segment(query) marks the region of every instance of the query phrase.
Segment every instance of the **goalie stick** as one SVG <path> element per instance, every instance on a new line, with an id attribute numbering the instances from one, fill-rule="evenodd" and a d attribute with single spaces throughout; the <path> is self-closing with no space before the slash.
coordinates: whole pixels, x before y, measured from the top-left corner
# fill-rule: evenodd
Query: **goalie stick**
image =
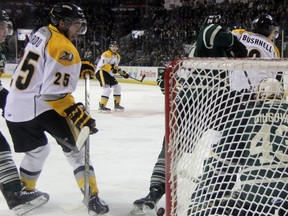
<path id="1" fill-rule="evenodd" d="M 139 82 L 143 82 L 144 78 L 145 80 L 146 75 L 144 74 L 141 79 L 138 79 L 130 76 L 129 78 L 130 78 Z"/>

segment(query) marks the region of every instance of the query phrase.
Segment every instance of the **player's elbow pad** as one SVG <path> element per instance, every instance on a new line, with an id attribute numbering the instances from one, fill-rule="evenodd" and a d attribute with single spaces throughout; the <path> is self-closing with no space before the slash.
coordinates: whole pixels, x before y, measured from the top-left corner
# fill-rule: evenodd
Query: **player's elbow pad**
<path id="1" fill-rule="evenodd" d="M 67 115 L 65 112 L 66 109 L 71 106 L 75 104 L 75 101 L 73 96 L 69 93 L 64 97 L 57 100 L 55 100 L 47 101 L 48 104 L 59 114 L 64 117 L 68 116 Z"/>

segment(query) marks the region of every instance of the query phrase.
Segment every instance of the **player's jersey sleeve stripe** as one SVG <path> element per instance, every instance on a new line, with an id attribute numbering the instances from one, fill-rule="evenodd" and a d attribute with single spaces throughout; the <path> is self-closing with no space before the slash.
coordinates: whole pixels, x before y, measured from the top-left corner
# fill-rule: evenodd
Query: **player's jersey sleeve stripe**
<path id="1" fill-rule="evenodd" d="M 207 27 L 204 31 L 203 36 L 203 41 L 205 45 L 206 48 L 208 49 L 212 49 L 214 45 L 214 41 L 217 33 L 220 31 L 221 27 L 222 26 L 217 26 L 210 35 L 210 37 L 209 37 L 207 35 L 207 33 L 212 26 L 213 28 L 213 24 L 211 24 L 211 25 Z M 209 45 L 207 42 L 209 38 L 209 41 Z M 206 37 L 208 37 L 207 39 Z"/>

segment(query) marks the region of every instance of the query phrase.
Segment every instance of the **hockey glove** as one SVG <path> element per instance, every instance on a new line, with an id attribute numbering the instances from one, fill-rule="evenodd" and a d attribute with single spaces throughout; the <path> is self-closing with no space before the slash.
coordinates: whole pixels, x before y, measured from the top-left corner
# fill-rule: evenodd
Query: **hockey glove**
<path id="1" fill-rule="evenodd" d="M 239 41 L 237 37 L 235 35 L 234 38 L 234 42 L 232 46 L 228 48 L 226 52 L 228 57 L 240 58 L 244 58 L 247 57 L 248 52 L 247 49 L 243 43 Z"/>
<path id="2" fill-rule="evenodd" d="M 126 79 L 128 79 L 130 77 L 128 73 L 125 71 L 120 69 L 119 71 L 118 71 L 120 75 Z"/>
<path id="3" fill-rule="evenodd" d="M 162 93 L 165 94 L 164 83 L 164 79 L 163 78 L 165 77 L 158 77 L 156 81 L 157 85 L 159 86 Z"/>
<path id="4" fill-rule="evenodd" d="M 0 86 L 0 90 L 1 88 L 0 93 L 0 107 L 2 110 L 2 115 L 4 118 L 4 110 L 6 102 L 6 99 L 9 92 L 8 91 L 8 90 L 1 85 Z"/>
<path id="5" fill-rule="evenodd" d="M 87 60 L 82 60 L 82 64 L 81 68 L 80 77 L 85 79 L 85 75 L 88 74 L 90 77 L 90 79 L 93 79 L 95 71 L 95 67 L 94 64 Z"/>
<path id="6" fill-rule="evenodd" d="M 116 74 L 120 69 L 118 66 L 111 65 L 112 67 L 112 73 Z"/>
<path id="7" fill-rule="evenodd" d="M 78 103 L 71 106 L 64 110 L 64 111 L 67 115 L 69 119 L 70 118 L 75 126 L 80 130 L 85 126 L 88 126 L 90 129 L 90 133 L 93 134 L 98 132 L 98 131 L 96 127 L 95 119 L 92 118 L 90 114 L 86 111 L 83 104 L 82 103 Z"/>

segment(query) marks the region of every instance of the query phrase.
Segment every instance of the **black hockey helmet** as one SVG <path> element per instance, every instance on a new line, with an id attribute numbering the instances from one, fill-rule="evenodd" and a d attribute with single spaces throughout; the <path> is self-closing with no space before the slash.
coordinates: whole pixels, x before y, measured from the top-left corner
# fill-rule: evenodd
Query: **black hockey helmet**
<path id="1" fill-rule="evenodd" d="M 62 20 L 68 24 L 72 22 L 77 20 L 81 22 L 83 26 L 83 27 L 81 30 L 81 34 L 85 34 L 87 30 L 87 23 L 82 9 L 78 6 L 72 3 L 66 2 L 61 2 L 56 4 L 52 7 L 52 8 L 50 12 L 50 17 L 52 25 L 57 26 L 58 26 L 60 20 Z"/>
<path id="2" fill-rule="evenodd" d="M 111 41 L 109 45 L 109 47 L 112 46 L 117 46 L 118 48 L 118 45 L 117 41 Z"/>
<path id="3" fill-rule="evenodd" d="M 7 35 L 12 35 L 13 33 L 13 25 L 11 21 L 10 20 L 10 19 L 5 10 L 0 10 L 0 22 L 6 22 L 7 26 Z"/>
<path id="4" fill-rule="evenodd" d="M 212 24 L 220 24 L 221 20 L 221 15 L 208 15 L 210 16 L 206 17 L 202 25 L 202 26 L 206 26 Z"/>
<path id="5" fill-rule="evenodd" d="M 119 48 L 118 45 L 117 41 L 114 41 L 112 40 L 109 45 L 109 49 L 113 52 L 116 52 L 118 49 Z"/>
<path id="6" fill-rule="evenodd" d="M 254 20 L 252 23 L 252 32 L 260 34 L 265 36 L 268 37 L 270 36 L 273 30 L 275 30 L 273 37 L 276 38 L 278 37 L 279 33 L 279 27 L 275 19 L 271 16 L 267 14 L 263 14 L 265 15 L 261 15 L 255 19 Z"/>

